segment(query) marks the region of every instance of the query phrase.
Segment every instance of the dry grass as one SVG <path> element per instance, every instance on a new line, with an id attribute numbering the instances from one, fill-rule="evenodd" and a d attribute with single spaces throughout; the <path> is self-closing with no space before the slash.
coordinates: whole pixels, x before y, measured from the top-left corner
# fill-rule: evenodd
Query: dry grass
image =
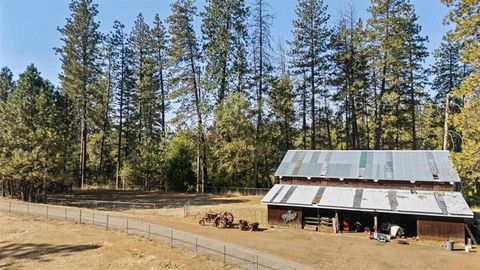
<path id="1" fill-rule="evenodd" d="M 193 252 L 180 248 L 171 248 L 159 242 L 151 241 L 139 236 L 127 235 L 123 232 L 110 230 L 106 231 L 95 227 L 67 222 L 52 220 L 47 220 L 15 214 L 0 213 L 0 269 L 33 269 L 37 270 L 50 269 L 160 269 L 238 269 L 231 266 L 225 266 L 220 262 L 204 256 L 196 256 Z"/>

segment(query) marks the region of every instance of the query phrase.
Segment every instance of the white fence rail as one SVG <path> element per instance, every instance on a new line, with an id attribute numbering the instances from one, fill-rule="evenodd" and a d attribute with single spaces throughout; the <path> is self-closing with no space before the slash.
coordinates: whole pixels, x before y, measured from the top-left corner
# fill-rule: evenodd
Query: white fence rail
<path id="1" fill-rule="evenodd" d="M 195 251 L 196 254 L 204 254 L 222 261 L 225 265 L 229 264 L 239 266 L 245 269 L 266 270 L 286 270 L 309 269 L 304 266 L 291 264 L 282 259 L 258 253 L 253 250 L 249 250 L 230 244 L 182 231 L 135 219 L 101 213 L 80 208 L 58 206 L 41 204 L 0 201 L 0 210 L 5 211 L 45 217 L 75 221 L 84 224 L 89 224 L 107 229 L 118 229 L 123 230 L 130 234 L 142 235 L 148 239 L 162 241 L 168 244 L 172 247 L 177 246 L 186 248 Z"/>

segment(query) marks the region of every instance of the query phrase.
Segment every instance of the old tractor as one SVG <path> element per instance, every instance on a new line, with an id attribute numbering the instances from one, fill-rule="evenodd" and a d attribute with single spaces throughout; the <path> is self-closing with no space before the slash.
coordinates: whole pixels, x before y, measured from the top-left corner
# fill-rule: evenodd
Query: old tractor
<path id="1" fill-rule="evenodd" d="M 199 220 L 199 224 L 201 225 L 205 225 L 207 223 L 211 223 L 213 222 L 214 227 L 222 228 L 231 227 L 233 224 L 234 218 L 232 213 L 228 212 L 224 212 L 218 213 L 210 211 L 212 210 L 207 210 L 209 211 L 206 211 L 203 217 Z"/>

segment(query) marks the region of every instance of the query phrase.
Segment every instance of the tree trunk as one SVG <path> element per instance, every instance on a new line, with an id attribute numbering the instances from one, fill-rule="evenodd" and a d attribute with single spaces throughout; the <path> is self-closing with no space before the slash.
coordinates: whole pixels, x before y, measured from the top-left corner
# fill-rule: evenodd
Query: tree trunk
<path id="1" fill-rule="evenodd" d="M 416 103 L 415 99 L 414 78 L 412 62 L 413 62 L 412 58 L 412 54 L 410 51 L 410 66 L 411 64 L 410 71 L 410 111 L 412 119 L 411 129 L 412 143 L 412 149 L 415 150 L 417 149 L 417 144 L 416 125 L 416 114 L 415 110 L 416 108 L 415 103 Z"/>
<path id="2" fill-rule="evenodd" d="M 379 105 L 378 114 L 376 118 L 375 135 L 375 148 L 376 150 L 380 150 L 382 146 L 381 145 L 382 125 L 384 106 L 384 102 L 383 97 L 385 92 L 386 86 L 386 73 L 387 69 L 386 64 L 385 64 L 382 69 L 382 80 L 381 84 L 380 93 L 378 97 L 379 101 Z"/>
<path id="3" fill-rule="evenodd" d="M 311 130 L 310 147 L 312 150 L 316 149 L 316 126 L 315 105 L 315 85 L 314 68 L 313 55 L 310 67 L 311 76 L 310 78 L 311 88 L 310 99 L 310 103 L 311 109 L 310 107 L 311 123 Z"/>
<path id="4" fill-rule="evenodd" d="M 83 107 L 81 121 L 81 162 L 80 160 L 81 166 L 80 165 L 81 171 L 81 177 L 80 188 L 83 189 L 85 183 L 86 175 L 86 169 L 87 151 L 86 146 L 87 148 L 87 133 L 86 114 L 86 110 L 87 106 L 86 101 L 86 97 L 84 97 Z"/>
<path id="5" fill-rule="evenodd" d="M 307 108 L 307 94 L 306 77 L 305 70 L 303 70 L 303 78 L 302 97 L 302 139 L 303 149 L 306 149 L 307 147 L 306 136 L 307 138 L 307 126 L 306 122 Z"/>
<path id="6" fill-rule="evenodd" d="M 197 127 L 198 131 L 197 154 L 197 193 L 204 193 L 204 186 L 206 179 L 207 175 L 206 166 L 206 153 L 205 138 L 203 128 L 202 112 L 201 103 L 201 91 L 198 85 L 196 77 L 197 75 L 195 64 L 193 49 L 194 44 L 190 41 L 189 48 L 190 66 L 192 75 L 192 79 L 195 101 L 195 107 L 197 115 Z"/>
<path id="7" fill-rule="evenodd" d="M 101 174 L 103 170 L 103 165 L 104 153 L 105 143 L 107 131 L 108 116 L 110 103 L 111 87 L 111 62 L 109 59 L 108 69 L 107 90 L 107 95 L 104 100 L 104 110 L 103 121 L 102 134 L 100 152 L 100 159 L 99 163 L 98 172 Z"/>
<path id="8" fill-rule="evenodd" d="M 449 108 L 449 94 L 447 94 L 445 100 L 445 110 L 444 127 L 443 146 L 443 150 L 448 150 L 448 126 Z"/>
<path id="9" fill-rule="evenodd" d="M 259 14 L 259 59 L 258 78 L 257 101 L 257 123 L 255 137 L 254 162 L 253 175 L 252 184 L 252 188 L 257 186 L 259 171 L 259 160 L 261 140 L 262 122 L 262 115 L 263 103 L 262 99 L 263 91 L 263 42 L 264 44 L 263 35 L 263 16 L 262 12 L 263 10 L 262 3 L 260 3 Z"/>

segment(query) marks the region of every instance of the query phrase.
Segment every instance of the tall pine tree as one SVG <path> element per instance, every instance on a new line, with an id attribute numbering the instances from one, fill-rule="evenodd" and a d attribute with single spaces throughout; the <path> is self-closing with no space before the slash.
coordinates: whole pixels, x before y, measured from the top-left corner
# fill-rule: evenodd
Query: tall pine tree
<path id="1" fill-rule="evenodd" d="M 98 30 L 99 24 L 95 19 L 98 13 L 97 6 L 99 5 L 93 4 L 92 0 L 72 0 L 69 6 L 71 13 L 64 27 L 58 29 L 62 36 L 62 46 L 56 49 L 62 63 L 62 72 L 59 76 L 62 86 L 70 102 L 77 112 L 80 124 L 78 129 L 80 134 L 80 187 L 83 187 L 87 176 L 87 161 L 88 157 L 87 152 L 88 127 L 90 114 L 89 110 L 92 104 L 92 95 L 94 95 L 96 82 L 100 71 L 98 59 L 100 59 L 100 51 L 101 35 Z"/>
<path id="2" fill-rule="evenodd" d="M 320 87 L 327 64 L 326 54 L 327 48 L 327 41 L 329 34 L 327 26 L 327 22 L 330 16 L 327 13 L 327 7 L 322 0 L 299 0 L 296 10 L 297 17 L 293 22 L 294 31 L 293 29 L 294 38 L 291 43 L 292 49 L 291 54 L 293 67 L 297 70 L 297 74 L 307 73 L 308 79 L 308 87 L 311 89 L 308 91 L 310 102 L 310 148 L 315 149 L 317 145 L 317 106 L 318 99 L 316 97 L 320 91 Z M 324 118 L 328 121 L 328 116 Z M 321 94 L 326 95 L 326 93 Z"/>
<path id="3" fill-rule="evenodd" d="M 247 26 L 246 26 L 248 11 L 244 0 L 208 0 L 202 15 L 203 50 L 206 63 L 204 78 L 205 91 L 214 92 L 215 98 L 218 102 L 222 102 L 230 92 L 243 89 L 246 73 L 246 60 L 245 49 L 247 41 Z"/>
<path id="4" fill-rule="evenodd" d="M 197 156 L 196 161 L 197 165 L 196 174 L 197 180 L 196 191 L 204 193 L 204 187 L 207 180 L 207 171 L 206 148 L 204 124 L 204 107 L 203 92 L 201 87 L 199 78 L 200 72 L 199 61 L 200 63 L 200 53 L 196 36 L 193 26 L 193 22 L 194 18 L 197 14 L 197 9 L 194 5 L 192 0 L 177 0 L 172 5 L 172 14 L 168 18 L 169 30 L 171 46 L 169 52 L 170 61 L 172 66 L 172 72 L 170 82 L 173 97 L 178 99 L 180 103 L 178 114 L 194 120 L 197 139 L 196 145 L 197 151 Z"/>

